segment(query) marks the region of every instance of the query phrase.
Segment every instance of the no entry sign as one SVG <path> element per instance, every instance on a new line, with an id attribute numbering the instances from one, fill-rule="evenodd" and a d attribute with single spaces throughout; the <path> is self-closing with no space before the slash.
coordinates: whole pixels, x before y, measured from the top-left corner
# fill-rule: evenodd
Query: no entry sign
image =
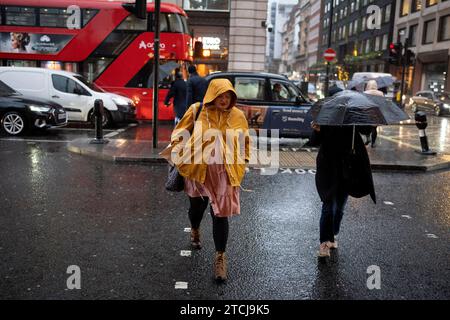
<path id="1" fill-rule="evenodd" d="M 325 49 L 324 56 L 325 60 L 329 61 L 330 62 L 334 60 L 336 56 L 336 52 L 333 49 L 329 48 L 326 51 Z"/>

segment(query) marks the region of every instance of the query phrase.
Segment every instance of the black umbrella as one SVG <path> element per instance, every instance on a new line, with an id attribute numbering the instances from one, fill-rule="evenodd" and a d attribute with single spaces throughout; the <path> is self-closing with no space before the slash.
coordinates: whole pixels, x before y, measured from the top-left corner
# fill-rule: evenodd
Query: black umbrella
<path id="1" fill-rule="evenodd" d="M 377 83 L 378 89 L 383 88 L 391 86 L 394 83 L 395 79 L 395 78 L 391 76 L 381 76 L 383 77 L 379 77 L 375 79 L 374 79 Z"/>
<path id="2" fill-rule="evenodd" d="M 329 125 L 333 126 L 340 125 L 370 125 L 374 126 L 383 125 L 397 124 L 401 121 L 409 119 L 408 115 L 389 99 L 384 97 L 366 94 L 354 91 L 344 90 L 331 97 L 316 103 L 311 109 L 311 114 L 314 121 L 320 125 Z"/>
<path id="3" fill-rule="evenodd" d="M 175 68 L 179 68 L 180 66 L 179 64 L 173 61 L 170 61 L 166 63 L 159 66 L 159 71 L 158 75 L 159 81 L 161 81 L 165 78 L 171 75 L 173 71 Z M 148 87 L 153 87 L 154 72 L 153 74 L 153 71 L 148 80 Z"/>

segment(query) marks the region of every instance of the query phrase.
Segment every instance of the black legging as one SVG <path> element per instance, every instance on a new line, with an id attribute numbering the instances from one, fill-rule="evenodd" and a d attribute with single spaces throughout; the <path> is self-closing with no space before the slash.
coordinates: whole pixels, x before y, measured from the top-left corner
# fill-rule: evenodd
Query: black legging
<path id="1" fill-rule="evenodd" d="M 228 237 L 229 229 L 228 218 L 224 217 L 215 217 L 212 207 L 210 211 L 213 223 L 213 237 L 216 251 L 225 252 Z M 192 228 L 198 229 L 203 218 L 204 211 L 205 211 L 208 205 L 209 201 L 208 197 L 194 197 L 196 198 L 189 197 L 190 203 L 190 207 L 188 213 Z"/>

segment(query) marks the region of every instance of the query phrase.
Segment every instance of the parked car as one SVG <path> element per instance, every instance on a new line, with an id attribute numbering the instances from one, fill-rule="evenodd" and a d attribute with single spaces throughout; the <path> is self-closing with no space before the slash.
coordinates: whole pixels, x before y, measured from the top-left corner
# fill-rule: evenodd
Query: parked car
<path id="1" fill-rule="evenodd" d="M 95 100 L 100 99 L 103 101 L 105 112 L 103 120 L 103 126 L 135 119 L 136 110 L 132 99 L 115 94 L 106 92 L 87 80 L 82 75 L 64 71 L 51 70 L 42 68 L 0 67 L 0 80 L 17 91 L 31 97 L 47 99 L 63 106 L 67 113 L 69 121 L 90 121 L 94 123 L 93 109 Z"/>
<path id="2" fill-rule="evenodd" d="M 0 113 L 1 127 L 3 131 L 10 135 L 20 135 L 29 129 L 36 128 L 45 129 L 53 127 L 61 127 L 67 125 L 67 114 L 62 106 L 52 102 L 33 98 L 28 98 L 19 93 L 8 86 L 4 82 L 0 81 Z"/>
<path id="3" fill-rule="evenodd" d="M 446 92 L 438 93 L 431 91 L 419 91 L 411 98 L 409 103 L 413 112 L 420 111 L 420 110 L 425 111 L 433 112 L 434 115 L 438 116 L 446 114 L 450 114 L 450 93 Z"/>
<path id="4" fill-rule="evenodd" d="M 299 137 L 306 138 L 310 137 L 311 131 L 310 123 L 312 120 L 309 111 L 312 105 L 302 94 L 298 87 L 284 76 L 268 73 L 246 72 L 220 72 L 211 74 L 205 78 L 209 81 L 219 78 L 225 78 L 230 80 L 236 90 L 237 96 L 237 107 L 243 111 L 247 118 L 249 123 L 249 127 L 257 130 L 262 129 L 273 130 L 278 129 L 280 137 Z"/>

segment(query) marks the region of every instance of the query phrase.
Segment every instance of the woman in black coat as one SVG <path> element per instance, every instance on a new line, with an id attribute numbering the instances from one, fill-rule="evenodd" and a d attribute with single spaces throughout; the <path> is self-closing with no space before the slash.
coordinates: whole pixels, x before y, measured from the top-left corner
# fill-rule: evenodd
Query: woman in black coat
<path id="1" fill-rule="evenodd" d="M 373 201 L 376 202 L 376 198 L 374 188 L 369 158 L 364 144 L 360 134 L 370 133 L 371 126 L 322 126 L 312 123 L 313 133 L 311 140 L 312 145 L 321 145 L 316 160 L 317 169 L 316 176 L 316 186 L 320 197 L 323 203 L 320 224 L 320 243 L 319 257 L 326 257 L 330 256 L 330 249 L 337 248 L 337 242 L 335 236 L 339 233 L 340 225 L 342 219 L 345 206 L 349 195 L 359 198 L 370 194 Z M 354 135 L 354 145 L 352 143 Z"/>

